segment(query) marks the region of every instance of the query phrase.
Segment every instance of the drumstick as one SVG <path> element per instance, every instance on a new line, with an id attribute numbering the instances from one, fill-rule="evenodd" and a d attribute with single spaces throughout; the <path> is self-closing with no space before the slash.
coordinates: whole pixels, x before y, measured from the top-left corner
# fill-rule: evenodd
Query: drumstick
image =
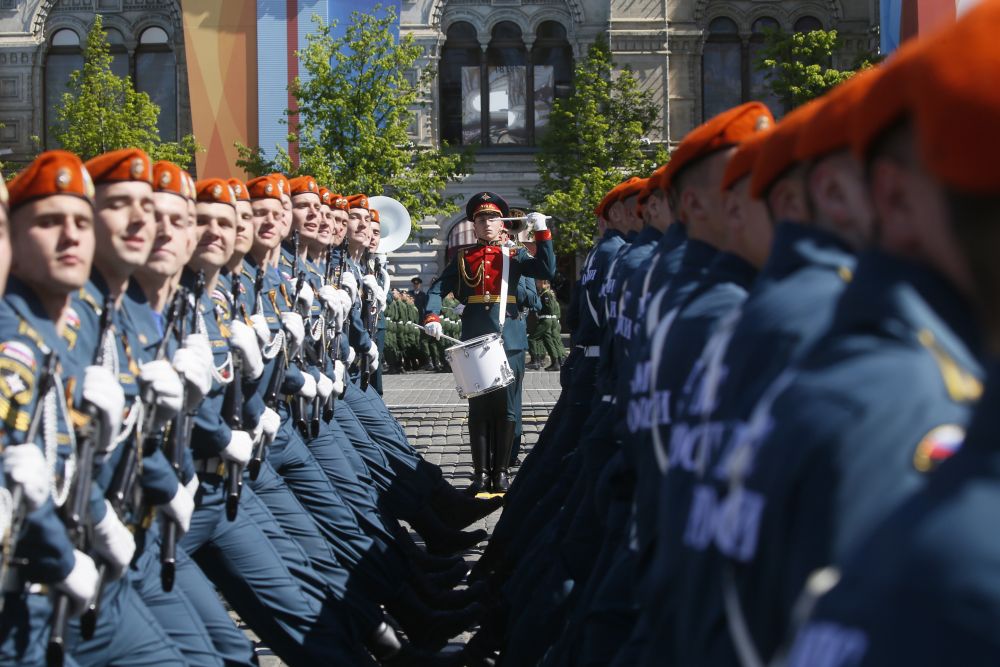
<path id="1" fill-rule="evenodd" d="M 463 341 L 446 335 L 442 333 L 440 337 L 460 345 L 464 342 Z M 424 332 L 425 334 L 430 335 L 432 334 L 427 333 L 426 328 L 413 322 L 408 322 L 406 323 L 417 328 Z"/>

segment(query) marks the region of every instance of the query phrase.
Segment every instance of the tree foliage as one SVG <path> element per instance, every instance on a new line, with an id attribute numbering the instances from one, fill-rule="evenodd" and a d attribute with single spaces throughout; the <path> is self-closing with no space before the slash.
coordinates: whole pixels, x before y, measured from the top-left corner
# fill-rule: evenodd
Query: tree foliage
<path id="1" fill-rule="evenodd" d="M 553 215 L 558 222 L 558 234 L 553 237 L 559 253 L 581 252 L 590 247 L 597 231 L 594 209 L 609 189 L 633 175 L 647 176 L 668 158 L 663 146 L 652 146 L 646 137 L 653 129 L 660 111 L 650 94 L 642 91 L 634 74 L 627 67 L 613 77 L 610 49 L 606 40 L 600 39 L 590 47 L 587 57 L 575 65 L 572 95 L 554 101 L 547 130 L 540 139 L 536 163 L 540 178 L 539 186 L 523 194 L 537 207 Z"/>
<path id="2" fill-rule="evenodd" d="M 416 118 L 414 111 L 435 74 L 427 68 L 414 80 L 408 76 L 423 51 L 410 34 L 398 40 L 395 35 L 396 9 L 377 6 L 369 13 L 354 12 L 342 36 L 335 36 L 336 22 L 325 24 L 316 16 L 316 29 L 307 38 L 307 46 L 297 54 L 308 77 L 296 79 L 291 86 L 297 108 L 286 111 L 290 142 L 296 145 L 300 157 L 297 168 L 286 150 L 278 147 L 276 160 L 268 160 L 261 149 L 238 146 L 241 156 L 238 165 L 253 175 L 279 170 L 286 173 L 309 174 L 345 194 L 360 192 L 392 195 L 407 207 L 415 223 L 426 216 L 453 211 L 455 198 L 443 196 L 447 184 L 458 179 L 472 163 L 469 155 L 446 148 L 436 149 L 416 146 L 409 135 Z"/>
<path id="3" fill-rule="evenodd" d="M 854 69 L 842 70 L 834 69 L 831 65 L 834 55 L 843 47 L 836 30 L 787 33 L 773 29 L 765 31 L 765 42 L 756 61 L 753 65 L 757 71 L 767 72 L 767 84 L 775 96 L 780 99 L 786 111 L 818 97 L 854 74 Z M 863 67 L 868 65 L 863 62 L 858 65 Z"/>
<path id="4" fill-rule="evenodd" d="M 86 160 L 108 151 L 135 146 L 146 151 L 153 160 L 170 160 L 185 168 L 190 164 L 196 151 L 201 149 L 193 135 L 187 135 L 179 142 L 162 141 L 157 126 L 160 109 L 147 94 L 136 90 L 130 77 L 119 77 L 111 70 L 112 58 L 101 16 L 97 15 L 88 34 L 83 54 L 83 68 L 72 73 L 67 88 L 56 111 L 56 123 L 51 129 L 60 146 Z"/>

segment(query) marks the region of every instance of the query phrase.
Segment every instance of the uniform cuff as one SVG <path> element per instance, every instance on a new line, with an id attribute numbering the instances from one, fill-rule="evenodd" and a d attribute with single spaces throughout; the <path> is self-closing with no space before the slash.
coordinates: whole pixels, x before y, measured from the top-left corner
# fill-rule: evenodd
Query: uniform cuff
<path id="1" fill-rule="evenodd" d="M 546 229 L 544 230 L 536 231 L 534 237 L 536 242 L 545 241 L 550 241 L 552 237 L 550 230 Z"/>
<path id="2" fill-rule="evenodd" d="M 425 325 L 434 322 L 440 322 L 441 318 L 436 314 L 430 313 L 426 315 L 424 322 Z"/>

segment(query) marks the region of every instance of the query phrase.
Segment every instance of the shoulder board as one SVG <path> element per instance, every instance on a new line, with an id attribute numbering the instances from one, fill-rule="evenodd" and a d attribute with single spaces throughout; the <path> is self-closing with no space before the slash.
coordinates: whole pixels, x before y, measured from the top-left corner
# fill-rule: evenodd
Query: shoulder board
<path id="1" fill-rule="evenodd" d="M 979 379 L 963 367 L 943 348 L 929 329 L 922 329 L 918 334 L 918 340 L 933 356 L 937 364 L 947 391 L 952 400 L 959 403 L 964 403 L 978 400 L 982 394 L 983 387 Z"/>
<path id="2" fill-rule="evenodd" d="M 78 294 L 79 298 L 90 306 L 99 316 L 102 311 L 102 307 L 85 288 L 81 288 Z"/>
<path id="3" fill-rule="evenodd" d="M 18 334 L 25 336 L 40 347 L 45 346 L 41 336 L 28 322 L 20 318 L 18 326 Z"/>

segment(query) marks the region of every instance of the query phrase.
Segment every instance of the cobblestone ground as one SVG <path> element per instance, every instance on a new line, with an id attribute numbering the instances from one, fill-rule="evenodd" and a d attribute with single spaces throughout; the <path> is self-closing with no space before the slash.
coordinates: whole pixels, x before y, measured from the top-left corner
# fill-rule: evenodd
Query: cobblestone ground
<path id="1" fill-rule="evenodd" d="M 385 376 L 383 380 L 385 401 L 406 431 L 410 441 L 423 455 L 425 459 L 440 466 L 445 476 L 459 489 L 465 486 L 472 471 L 468 450 L 467 402 L 458 396 L 450 373 L 417 373 Z M 524 380 L 522 458 L 536 441 L 552 407 L 558 398 L 560 390 L 558 373 L 541 371 L 534 372 L 528 371 Z M 258 645 L 258 655 L 262 667 L 280 667 L 285 665 L 265 647 Z M 484 528 L 491 531 L 501 513 L 496 512 L 468 529 Z M 479 558 L 482 550 L 476 549 L 465 555 L 470 564 Z M 451 650 L 455 650 L 467 640 L 468 635 L 454 639 Z"/>

